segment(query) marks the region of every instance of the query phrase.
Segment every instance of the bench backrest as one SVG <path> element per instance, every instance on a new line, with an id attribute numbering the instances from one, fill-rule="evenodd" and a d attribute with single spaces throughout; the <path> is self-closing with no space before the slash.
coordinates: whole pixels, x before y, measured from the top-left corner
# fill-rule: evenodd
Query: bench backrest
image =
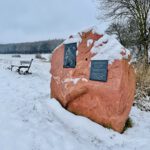
<path id="1" fill-rule="evenodd" d="M 20 61 L 21 66 L 23 64 L 30 64 L 31 61 Z"/>
<path id="2" fill-rule="evenodd" d="M 28 70 L 27 70 L 28 72 L 30 68 L 33 61 L 33 59 L 30 60 L 32 61 L 20 61 L 20 64 L 23 65 L 24 64 L 28 64 Z"/>
<path id="3" fill-rule="evenodd" d="M 33 61 L 33 59 L 31 59 L 28 70 L 28 72 L 30 68 Z"/>

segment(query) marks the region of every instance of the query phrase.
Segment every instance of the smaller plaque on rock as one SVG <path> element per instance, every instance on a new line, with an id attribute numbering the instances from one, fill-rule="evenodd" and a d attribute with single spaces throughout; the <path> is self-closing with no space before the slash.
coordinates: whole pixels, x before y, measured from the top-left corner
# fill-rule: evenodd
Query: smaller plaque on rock
<path id="1" fill-rule="evenodd" d="M 76 64 L 76 55 L 77 47 L 77 43 L 72 43 L 70 44 L 65 44 L 64 55 L 64 68 L 75 68 Z"/>
<path id="2" fill-rule="evenodd" d="M 99 81 L 106 82 L 107 81 L 108 67 L 108 60 L 92 60 L 91 63 L 90 79 L 90 80 Z"/>

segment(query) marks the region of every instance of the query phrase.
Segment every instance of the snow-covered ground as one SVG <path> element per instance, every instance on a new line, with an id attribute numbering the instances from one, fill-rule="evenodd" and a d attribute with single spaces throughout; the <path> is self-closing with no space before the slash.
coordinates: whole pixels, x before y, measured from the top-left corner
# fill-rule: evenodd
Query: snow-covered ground
<path id="1" fill-rule="evenodd" d="M 50 64 L 47 62 L 43 62 L 39 60 L 34 60 L 32 67 L 31 66 L 32 75 L 20 75 L 7 69 L 11 64 L 17 63 L 21 60 L 29 60 L 35 56 L 33 55 L 24 55 L 20 58 L 12 58 L 11 55 L 0 55 L 0 150 L 150 150 L 150 113 L 141 111 L 134 107 L 132 109 L 130 116 L 133 122 L 133 128 L 129 128 L 124 134 L 120 134 L 112 130 L 103 127 L 83 117 L 74 115 L 68 112 L 64 109 L 61 106 L 56 100 L 50 98 L 50 76 L 49 72 L 50 68 Z"/>

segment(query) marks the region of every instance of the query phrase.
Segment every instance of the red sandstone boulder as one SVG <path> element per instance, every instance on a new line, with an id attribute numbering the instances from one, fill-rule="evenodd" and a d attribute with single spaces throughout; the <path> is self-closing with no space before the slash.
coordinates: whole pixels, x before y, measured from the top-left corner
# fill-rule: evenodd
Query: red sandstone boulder
<path id="1" fill-rule="evenodd" d="M 68 39 L 54 51 L 51 62 L 51 72 L 52 76 L 51 83 L 51 97 L 56 98 L 62 105 L 64 107 L 71 112 L 75 113 L 75 114 L 84 116 L 102 125 L 113 129 L 119 132 L 122 132 L 124 127 L 133 103 L 134 98 L 135 86 L 135 76 L 133 68 L 129 62 L 130 53 L 115 39 L 109 36 L 97 33 L 94 29 L 90 29 L 90 30 L 82 32 L 75 36 L 72 36 Z M 108 68 L 107 82 L 96 81 L 90 80 L 91 60 L 108 60 L 109 63 Z M 64 68 L 64 44 L 73 43 L 77 42 L 77 50 L 76 55 L 77 55 L 75 68 Z"/>

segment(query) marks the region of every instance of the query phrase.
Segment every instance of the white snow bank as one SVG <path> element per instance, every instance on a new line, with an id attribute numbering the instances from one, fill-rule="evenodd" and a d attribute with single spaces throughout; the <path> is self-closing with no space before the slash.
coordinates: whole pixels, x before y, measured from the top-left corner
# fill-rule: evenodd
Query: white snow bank
<path id="1" fill-rule="evenodd" d="M 74 115 L 66 110 L 55 100 L 50 98 L 49 92 L 50 90 L 49 84 L 50 82 L 50 75 L 49 73 L 50 65 L 51 64 L 39 61 L 34 61 L 31 67 L 32 75 L 26 76 L 21 76 L 16 73 L 6 69 L 9 66 L 19 59 L 6 55 L 0 55 L 0 84 L 1 82 L 0 91 L 0 149 L 3 150 L 81 150 L 146 150 L 150 150 L 150 112 L 144 112 L 139 110 L 135 107 L 133 107 L 130 116 L 133 122 L 133 127 L 127 130 L 124 134 L 120 134 L 112 130 L 103 127 L 99 125 L 84 117 Z M 29 59 L 33 56 L 22 56 L 21 59 Z M 82 80 L 87 80 L 83 78 Z"/>
<path id="2" fill-rule="evenodd" d="M 102 150 L 100 149 L 107 150 L 132 150 L 134 149 L 139 150 L 143 149 L 144 150 L 149 150 L 150 148 L 149 144 L 150 140 L 150 121 L 149 116 L 150 118 L 150 113 L 142 112 L 133 106 L 132 111 L 129 118 L 131 118 L 133 123 L 133 127 L 128 129 L 124 134 L 120 134 L 109 129 L 103 127 L 93 122 L 86 118 L 81 116 L 77 116 L 67 111 L 54 99 L 53 99 L 49 101 L 49 106 L 50 108 L 57 118 L 57 119 L 61 121 L 66 128 L 68 130 L 74 134 L 74 137 L 79 139 L 79 141 L 85 141 L 92 146 L 92 145 L 98 150 Z M 91 150 L 91 147 L 87 147 L 88 150 Z"/>

